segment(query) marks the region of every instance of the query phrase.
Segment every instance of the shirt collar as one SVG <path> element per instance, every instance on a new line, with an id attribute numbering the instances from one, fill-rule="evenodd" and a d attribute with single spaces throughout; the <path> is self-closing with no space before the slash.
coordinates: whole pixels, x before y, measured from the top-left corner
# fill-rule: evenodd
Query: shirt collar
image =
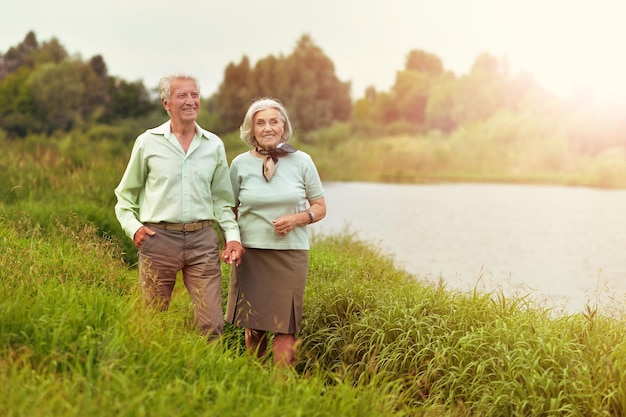
<path id="1" fill-rule="evenodd" d="M 150 133 L 155 134 L 162 135 L 168 138 L 171 136 L 171 121 L 169 120 L 159 126 L 148 130 Z M 194 122 L 196 129 L 196 136 L 199 132 L 201 138 L 210 139 L 210 133 L 199 126 L 197 122 Z"/>

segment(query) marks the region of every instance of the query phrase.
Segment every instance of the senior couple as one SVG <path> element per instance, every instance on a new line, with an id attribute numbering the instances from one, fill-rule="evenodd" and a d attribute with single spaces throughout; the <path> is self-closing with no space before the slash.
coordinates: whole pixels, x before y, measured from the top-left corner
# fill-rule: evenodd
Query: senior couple
<path id="1" fill-rule="evenodd" d="M 268 332 L 274 333 L 273 352 L 275 364 L 284 366 L 293 365 L 296 336 L 300 330 L 303 298 L 308 268 L 309 239 L 306 226 L 325 217 L 326 209 L 321 180 L 310 156 L 286 143 L 293 133 L 285 107 L 276 100 L 265 98 L 253 102 L 247 110 L 240 129 L 241 139 L 253 148 L 234 158 L 229 169 L 223 142 L 218 136 L 205 130 L 196 123 L 200 107 L 199 83 L 194 76 L 182 72 L 164 76 L 159 83 L 160 98 L 169 118 L 164 124 L 146 131 L 136 139 L 125 171 L 115 191 L 117 201 L 115 213 L 124 231 L 132 240 L 139 253 L 139 278 L 144 300 L 161 311 L 168 308 L 178 272 L 182 272 L 182 279 L 194 305 L 194 320 L 201 332 L 210 340 L 223 334 L 224 320 L 245 328 L 246 348 L 260 357 L 267 353 Z M 220 259 L 232 266 L 225 318 L 222 311 Z M 220 254 L 220 238 L 218 230 L 223 237 L 223 249 Z"/>

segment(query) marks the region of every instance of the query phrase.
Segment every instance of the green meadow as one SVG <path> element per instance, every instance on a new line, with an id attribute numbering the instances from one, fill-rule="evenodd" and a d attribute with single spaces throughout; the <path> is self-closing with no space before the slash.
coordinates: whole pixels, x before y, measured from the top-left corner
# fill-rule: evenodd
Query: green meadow
<path id="1" fill-rule="evenodd" d="M 245 416 L 626 416 L 626 316 L 623 304 L 599 306 L 591 302 L 583 312 L 571 315 L 537 304 L 525 295 L 505 296 L 499 292 L 461 291 L 399 271 L 375 246 L 355 239 L 349 230 L 338 236 L 314 236 L 297 365 L 292 371 L 282 371 L 245 354 L 242 329 L 228 326 L 220 343 L 208 344 L 194 331 L 191 301 L 182 286 L 178 286 L 169 312 L 154 314 L 142 306 L 137 289 L 136 255 L 114 219 L 114 192 L 128 157 L 131 143 L 91 139 L 89 135 L 69 133 L 57 139 L 33 136 L 19 141 L 2 140 L 0 192 L 0 416 Z M 625 174 L 623 159 L 569 160 L 567 169 L 556 171 L 548 156 L 557 157 L 557 151 L 533 157 L 482 145 L 463 137 L 445 137 L 428 147 L 424 141 L 399 137 L 361 142 L 353 138 L 324 148 L 324 136 L 337 137 L 341 132 L 319 132 L 316 147 L 304 140 L 298 144 L 317 160 L 323 179 L 412 182 L 443 181 L 524 181 L 600 186 L 620 186 Z M 230 157 L 245 149 L 233 135 L 224 137 Z M 376 166 L 382 152 L 395 164 Z M 223 265 L 224 296 L 230 267 Z M 514 170 L 502 168 L 504 154 Z"/>

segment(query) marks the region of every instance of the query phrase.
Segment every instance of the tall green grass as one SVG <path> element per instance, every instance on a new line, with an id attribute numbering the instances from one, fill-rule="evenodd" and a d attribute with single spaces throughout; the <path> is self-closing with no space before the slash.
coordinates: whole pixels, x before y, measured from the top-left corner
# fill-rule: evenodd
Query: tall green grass
<path id="1" fill-rule="evenodd" d="M 313 252 L 312 277 L 309 281 L 302 351 L 304 356 L 299 365 L 301 372 L 323 369 L 335 378 L 360 386 L 398 384 L 402 387 L 399 401 L 414 410 L 450 412 L 454 415 L 509 416 L 545 416 L 626 415 L 626 351 L 624 310 L 617 304 L 610 314 L 602 315 L 590 307 L 584 314 L 567 316 L 536 304 L 524 296 L 508 298 L 499 293 L 462 292 L 449 290 L 442 284 L 411 279 L 394 269 L 391 260 L 372 255 L 371 248 L 342 237 L 328 239 Z"/>
<path id="2" fill-rule="evenodd" d="M 190 302 L 184 291 L 177 291 L 176 302 L 168 313 L 155 315 L 143 308 L 136 293 L 136 271 L 129 270 L 122 261 L 120 250 L 109 240 L 98 237 L 94 226 L 84 226 L 77 222 L 70 226 L 61 226 L 55 231 L 45 231 L 27 219 L 18 222 L 2 220 L 0 227 L 1 254 L 0 260 L 0 413 L 4 416 L 142 416 L 173 415 L 270 416 L 283 414 L 308 416 L 331 415 L 376 416 L 393 407 L 393 398 L 377 387 L 354 388 L 348 384 L 327 384 L 325 379 L 314 376 L 302 378 L 294 374 L 282 375 L 241 352 L 240 330 L 230 327 L 224 343 L 209 344 L 194 330 Z"/>
<path id="3" fill-rule="evenodd" d="M 63 218 L 56 230 L 44 230 L 27 218 L 0 222 L 0 414 L 8 416 L 110 416 L 202 415 L 399 416 L 411 415 L 532 416 L 618 416 L 626 413 L 626 347 L 623 309 L 604 315 L 595 310 L 569 316 L 535 305 L 525 297 L 507 298 L 497 293 L 451 291 L 442 284 L 424 281 L 393 268 L 392 260 L 348 235 L 314 239 L 298 359 L 294 372 L 283 374 L 268 362 L 259 362 L 244 352 L 241 330 L 228 325 L 223 342 L 209 345 L 194 329 L 191 300 L 179 285 L 170 311 L 154 315 L 139 302 L 136 271 L 127 267 L 115 242 L 99 236 L 93 226 Z M 228 270 L 224 265 L 224 288 Z"/>

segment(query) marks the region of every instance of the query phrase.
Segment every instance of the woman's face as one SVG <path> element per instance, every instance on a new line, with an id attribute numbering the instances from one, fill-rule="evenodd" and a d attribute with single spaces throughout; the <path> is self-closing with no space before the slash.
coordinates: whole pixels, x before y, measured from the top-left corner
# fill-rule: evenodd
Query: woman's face
<path id="1" fill-rule="evenodd" d="M 280 113 L 276 108 L 272 108 L 265 110 L 261 110 L 253 115 L 254 134 L 260 148 L 267 150 L 274 149 L 281 142 L 284 131 L 284 123 L 280 117 Z"/>

